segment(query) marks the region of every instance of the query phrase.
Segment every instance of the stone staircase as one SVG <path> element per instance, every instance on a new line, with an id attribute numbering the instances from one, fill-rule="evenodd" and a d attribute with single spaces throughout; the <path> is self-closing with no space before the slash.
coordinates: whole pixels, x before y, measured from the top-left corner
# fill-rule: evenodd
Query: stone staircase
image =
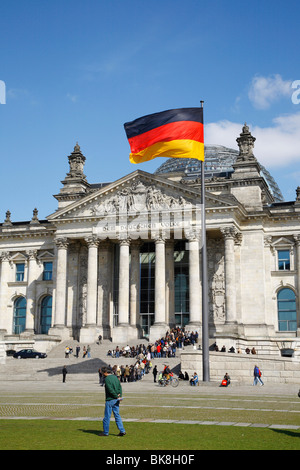
<path id="1" fill-rule="evenodd" d="M 103 340 L 101 344 L 94 343 L 90 345 L 91 351 L 91 358 L 87 357 L 83 358 L 83 345 L 74 340 L 69 340 L 61 343 L 50 351 L 46 359 L 16 359 L 12 357 L 6 357 L 5 364 L 0 364 L 0 381 L 45 381 L 49 380 L 62 381 L 62 368 L 66 364 L 68 372 L 67 382 L 74 381 L 93 381 L 97 383 L 99 379 L 98 374 L 98 369 L 106 365 L 130 365 L 135 363 L 137 359 L 128 357 L 113 358 L 107 355 L 108 350 L 113 350 L 117 345 L 112 343 L 108 340 Z M 152 361 L 153 366 L 157 365 L 158 371 L 162 370 L 164 364 L 168 363 L 171 368 L 177 375 L 180 369 L 180 360 L 181 350 L 177 350 L 176 358 L 154 358 Z M 73 347 L 73 354 L 70 354 L 68 358 L 65 358 L 65 350 L 66 346 Z M 152 373 L 144 374 L 143 381 L 153 381 Z M 76 345 L 81 347 L 79 358 L 76 358 Z M 139 339 L 135 344 L 129 344 L 129 346 L 148 343 Z M 192 350 L 191 346 L 185 348 L 185 351 Z M 119 344 L 120 348 L 127 345 Z"/>

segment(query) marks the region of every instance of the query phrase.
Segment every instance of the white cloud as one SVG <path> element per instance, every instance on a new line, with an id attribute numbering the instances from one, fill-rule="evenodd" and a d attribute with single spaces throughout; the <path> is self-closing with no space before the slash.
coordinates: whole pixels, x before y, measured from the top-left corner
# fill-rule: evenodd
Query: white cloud
<path id="1" fill-rule="evenodd" d="M 10 99 L 20 99 L 26 97 L 26 98 L 30 95 L 28 90 L 27 89 L 15 88 L 9 88 L 7 91 L 7 97 Z"/>
<path id="2" fill-rule="evenodd" d="M 67 93 L 66 98 L 67 96 L 67 99 L 74 103 L 77 102 L 78 98 L 78 96 L 76 95 L 72 95 L 74 94 Z"/>
<path id="3" fill-rule="evenodd" d="M 278 100 L 282 97 L 291 97 L 292 93 L 292 80 L 284 80 L 279 74 L 275 74 L 275 75 L 267 77 L 259 76 L 255 76 L 252 80 L 248 94 L 249 99 L 253 104 L 255 108 L 261 109 L 265 109 L 269 108 L 272 103 Z"/>
<path id="4" fill-rule="evenodd" d="M 300 165 L 300 112 L 297 113 L 279 116 L 272 120 L 272 126 L 266 127 L 253 126 L 248 122 L 252 135 L 256 138 L 254 150 L 254 154 L 259 161 L 268 168 L 282 167 L 286 167 L 291 164 Z M 205 143 L 223 145 L 234 149 L 238 149 L 236 139 L 241 132 L 243 123 L 237 123 L 229 121 L 221 121 L 214 123 L 208 123 L 205 128 Z"/>

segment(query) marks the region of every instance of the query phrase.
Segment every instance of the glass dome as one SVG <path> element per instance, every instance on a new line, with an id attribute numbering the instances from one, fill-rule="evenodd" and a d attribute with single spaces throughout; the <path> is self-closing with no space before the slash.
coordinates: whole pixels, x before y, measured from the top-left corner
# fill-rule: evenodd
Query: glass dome
<path id="1" fill-rule="evenodd" d="M 205 177 L 220 176 L 228 177 L 233 171 L 233 165 L 236 159 L 239 154 L 238 150 L 233 149 L 218 145 L 205 145 Z M 162 174 L 178 172 L 183 173 L 187 177 L 194 177 L 201 174 L 201 161 L 194 159 L 186 159 L 168 158 L 155 172 L 155 174 Z M 259 163 L 261 174 L 264 178 L 276 202 L 282 202 L 284 199 L 280 189 L 276 182 L 269 172 L 264 166 Z"/>

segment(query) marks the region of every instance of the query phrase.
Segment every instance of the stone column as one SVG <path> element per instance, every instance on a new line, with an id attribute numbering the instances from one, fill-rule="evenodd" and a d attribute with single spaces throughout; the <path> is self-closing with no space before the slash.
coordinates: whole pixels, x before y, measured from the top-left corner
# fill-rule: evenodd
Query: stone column
<path id="1" fill-rule="evenodd" d="M 131 242 L 131 253 L 130 276 L 130 304 L 129 308 L 130 314 L 130 323 L 131 327 L 135 328 L 139 326 L 139 308 L 140 278 L 140 247 L 142 242 L 138 240 Z"/>
<path id="2" fill-rule="evenodd" d="M 118 325 L 127 326 L 129 325 L 129 252 L 130 240 L 120 240 L 120 251 L 119 274 L 119 290 L 118 321 Z"/>
<path id="3" fill-rule="evenodd" d="M 296 259 L 295 266 L 297 274 L 297 282 L 296 286 L 297 292 L 297 336 L 300 336 L 300 234 L 294 236 L 294 238 L 296 246 Z"/>
<path id="4" fill-rule="evenodd" d="M 231 323 L 236 322 L 236 299 L 235 276 L 235 264 L 234 245 L 235 241 L 236 231 L 234 227 L 225 227 L 221 229 L 221 231 L 225 240 L 225 286 L 226 308 L 226 323 Z"/>
<path id="5" fill-rule="evenodd" d="M 55 301 L 55 312 L 54 327 L 49 330 L 49 334 L 56 334 L 62 337 L 62 339 L 66 339 L 70 336 L 67 328 L 65 324 L 66 312 L 67 272 L 67 252 L 69 244 L 67 238 L 62 237 L 55 239 L 55 243 L 57 248 L 57 255 L 56 278 Z"/>
<path id="6" fill-rule="evenodd" d="M 165 335 L 167 329 L 165 304 L 166 300 L 166 274 L 165 270 L 166 266 L 165 259 L 165 240 L 162 236 L 155 239 L 155 320 L 153 324 L 150 329 L 150 343 L 156 340 L 163 335 Z"/>
<path id="7" fill-rule="evenodd" d="M 129 260 L 129 252 L 130 240 L 126 239 L 122 239 L 120 242 L 119 274 L 119 293 L 118 316 L 118 325 L 112 331 L 112 338 L 114 343 L 128 342 L 137 338 L 137 329 L 129 324 L 129 289 L 130 283 Z"/>
<path id="8" fill-rule="evenodd" d="M 0 256 L 1 265 L 0 278 L 0 338 L 2 333 L 12 333 L 13 318 L 7 318 L 7 293 L 8 289 L 7 288 L 7 284 L 10 280 L 10 252 L 2 252 Z"/>
<path id="9" fill-rule="evenodd" d="M 165 313 L 165 281 L 166 277 L 165 272 L 165 241 L 162 237 L 155 239 L 155 324 L 166 324 Z"/>
<path id="10" fill-rule="evenodd" d="M 109 310 L 112 293 L 111 291 L 112 287 L 112 254 L 111 249 L 112 247 L 109 241 L 102 241 L 99 246 L 99 253 L 98 276 L 98 299 L 97 308 L 98 312 L 97 321 L 97 325 L 99 332 L 103 338 L 110 338 L 111 336 L 109 316 Z"/>
<path id="11" fill-rule="evenodd" d="M 27 253 L 28 255 L 28 275 L 27 284 L 26 301 L 27 299 L 26 308 L 26 325 L 25 334 L 31 333 L 32 335 L 34 332 L 34 319 L 35 299 L 36 287 L 35 283 L 36 279 L 37 251 L 35 250 L 31 250 Z"/>
<path id="12" fill-rule="evenodd" d="M 87 327 L 96 325 L 97 303 L 97 285 L 98 263 L 98 246 L 99 242 L 96 236 L 93 236 L 86 238 L 86 240 L 88 247 L 88 258 L 87 281 L 87 318 L 86 325 Z"/>
<path id="13" fill-rule="evenodd" d="M 199 251 L 199 241 L 197 236 L 191 236 L 189 240 L 189 308 L 190 316 L 188 325 L 189 329 L 195 331 L 195 330 L 200 331 L 201 325 L 201 297 L 200 274 Z"/>
<path id="14" fill-rule="evenodd" d="M 99 241 L 96 236 L 90 236 L 85 239 L 88 246 L 88 255 L 87 278 L 87 306 L 86 323 L 80 331 L 80 342 L 85 343 L 91 343 L 95 341 L 97 336 L 96 326 L 97 310 L 97 288 L 98 266 L 98 247 Z"/>
<path id="15" fill-rule="evenodd" d="M 166 243 L 166 249 L 165 247 L 166 253 L 166 320 L 170 327 L 175 327 L 175 307 L 174 284 L 174 241 L 169 239 Z"/>

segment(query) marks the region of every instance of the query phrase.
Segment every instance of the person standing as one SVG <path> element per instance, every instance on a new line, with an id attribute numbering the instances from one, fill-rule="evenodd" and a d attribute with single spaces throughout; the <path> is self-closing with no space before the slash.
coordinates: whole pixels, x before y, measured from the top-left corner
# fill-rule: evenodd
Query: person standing
<path id="1" fill-rule="evenodd" d="M 65 365 L 64 366 L 62 370 L 63 379 L 63 383 L 67 382 L 66 381 L 67 369 Z"/>
<path id="2" fill-rule="evenodd" d="M 155 366 L 152 373 L 153 373 L 154 379 L 154 383 L 156 383 L 156 378 L 158 371 L 157 372 L 157 367 L 155 364 Z"/>
<path id="3" fill-rule="evenodd" d="M 258 377 L 258 381 L 259 381 L 261 386 L 265 385 L 264 384 L 264 382 L 263 382 L 261 377 L 262 375 L 261 371 L 262 370 L 258 369 L 259 373 Z"/>
<path id="4" fill-rule="evenodd" d="M 68 346 L 66 346 L 65 349 L 65 358 L 69 358 L 70 351 Z"/>
<path id="5" fill-rule="evenodd" d="M 255 365 L 254 370 L 254 374 L 253 372 L 254 378 L 253 385 L 257 385 L 258 381 L 262 387 L 263 384 L 264 386 L 264 384 L 261 378 L 261 373 L 257 365 Z"/>
<path id="6" fill-rule="evenodd" d="M 99 435 L 104 436 L 109 436 L 109 428 L 111 416 L 113 412 L 115 420 L 117 426 L 119 430 L 119 436 L 125 436 L 126 433 L 123 425 L 121 417 L 119 413 L 119 406 L 122 399 L 122 387 L 118 379 L 112 372 L 111 368 L 106 367 L 101 370 L 105 378 L 105 409 L 103 421 L 103 432 Z"/>

